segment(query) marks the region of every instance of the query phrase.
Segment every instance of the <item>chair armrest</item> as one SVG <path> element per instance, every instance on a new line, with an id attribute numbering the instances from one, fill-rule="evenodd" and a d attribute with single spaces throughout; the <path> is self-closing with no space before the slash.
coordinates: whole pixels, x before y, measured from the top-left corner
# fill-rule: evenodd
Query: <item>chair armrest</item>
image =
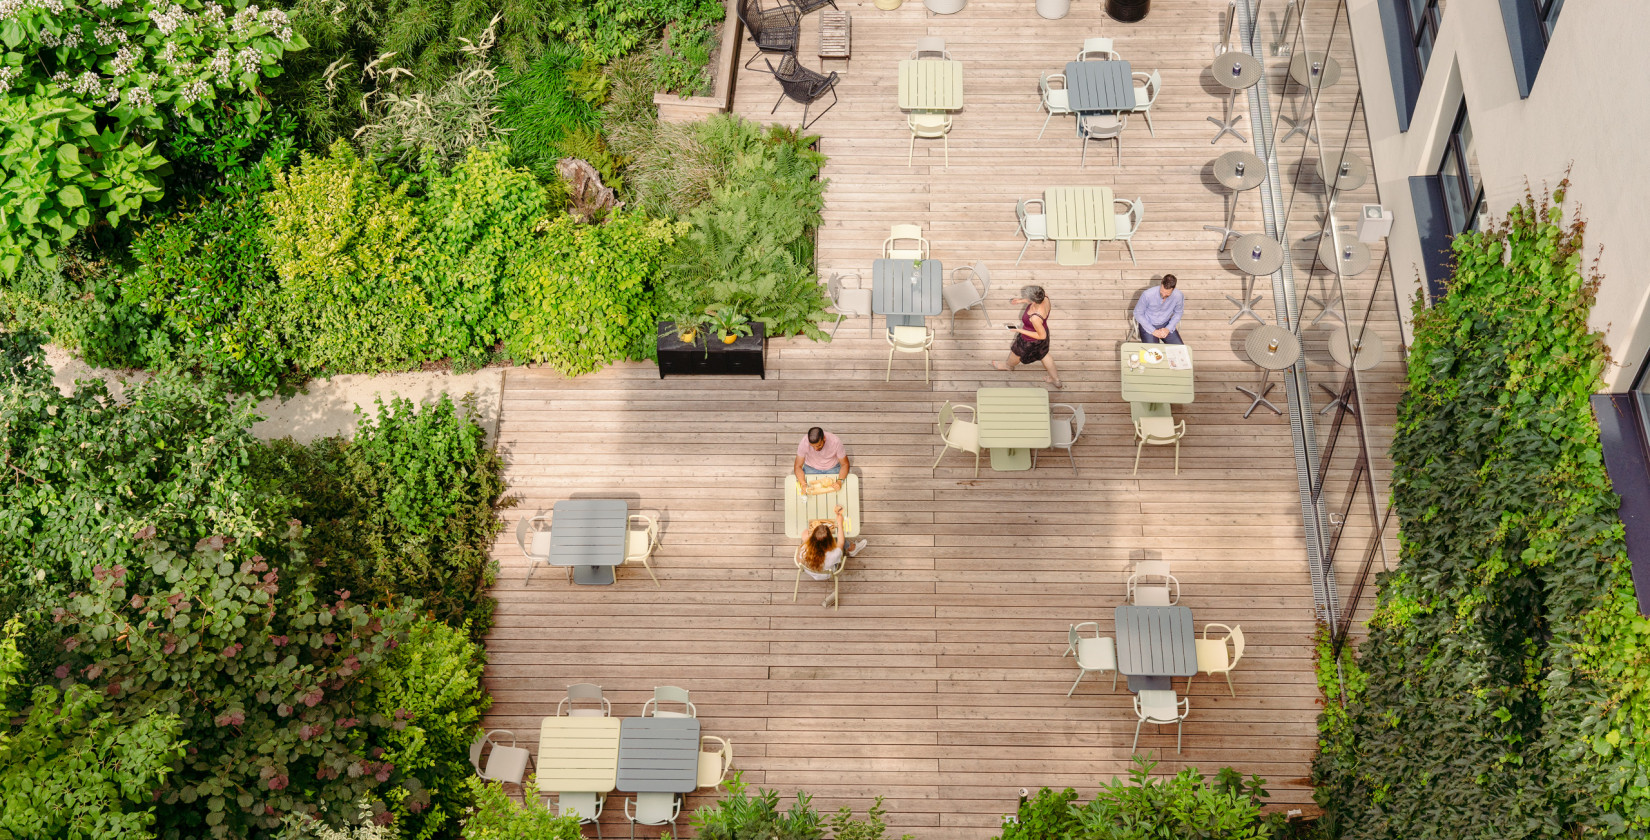
<path id="1" fill-rule="evenodd" d="M 957 404 L 952 406 L 953 413 L 960 411 L 967 410 L 969 414 L 968 422 L 972 423 L 976 422 L 976 407 L 972 405 L 962 404 Z"/>
<path id="2" fill-rule="evenodd" d="M 1095 621 L 1087 621 L 1083 622 L 1080 622 L 1073 625 L 1074 629 L 1080 630 L 1085 627 L 1092 626 L 1095 632 L 1095 637 L 1099 638 L 1099 622 Z"/>
<path id="3" fill-rule="evenodd" d="M 1205 625 L 1203 633 L 1204 638 L 1208 640 L 1210 628 L 1218 627 L 1225 631 L 1229 636 L 1231 633 L 1231 629 L 1228 625 L 1217 623 L 1210 623 Z"/>

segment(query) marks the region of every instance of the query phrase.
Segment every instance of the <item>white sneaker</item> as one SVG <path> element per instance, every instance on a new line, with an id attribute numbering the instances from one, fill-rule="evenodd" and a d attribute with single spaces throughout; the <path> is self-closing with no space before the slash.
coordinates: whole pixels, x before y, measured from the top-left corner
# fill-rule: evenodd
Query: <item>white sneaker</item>
<path id="1" fill-rule="evenodd" d="M 868 543 L 867 539 L 860 539 L 856 545 L 852 546 L 848 552 L 847 556 L 851 557 L 855 557 L 865 548 Z"/>

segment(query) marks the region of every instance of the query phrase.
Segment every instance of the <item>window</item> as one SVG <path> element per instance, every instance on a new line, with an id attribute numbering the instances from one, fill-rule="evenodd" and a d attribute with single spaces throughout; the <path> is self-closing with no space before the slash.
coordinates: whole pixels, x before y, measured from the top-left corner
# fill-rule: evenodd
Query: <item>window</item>
<path id="1" fill-rule="evenodd" d="M 1438 31 L 1443 7 L 1441 0 L 1407 0 L 1407 7 L 1411 36 L 1411 44 L 1415 54 L 1416 63 L 1420 74 L 1424 76 L 1428 65 Z M 1538 3 L 1546 2 L 1561 5 L 1563 0 L 1531 0 Z"/>
<path id="2" fill-rule="evenodd" d="M 1450 229 L 1454 233 L 1477 229 L 1485 204 L 1481 175 L 1476 157 L 1472 131 L 1464 101 L 1455 120 L 1438 171 L 1439 178 Z"/>
<path id="3" fill-rule="evenodd" d="M 1534 4 L 1537 17 L 1544 40 L 1550 41 L 1553 29 L 1565 0 L 1531 0 Z"/>

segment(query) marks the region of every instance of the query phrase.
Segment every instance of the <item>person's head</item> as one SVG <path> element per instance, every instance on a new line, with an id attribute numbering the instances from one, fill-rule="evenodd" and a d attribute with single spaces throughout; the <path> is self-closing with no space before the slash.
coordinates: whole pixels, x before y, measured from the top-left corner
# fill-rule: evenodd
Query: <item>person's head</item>
<path id="1" fill-rule="evenodd" d="M 809 429 L 807 433 L 807 439 L 811 447 L 815 450 L 823 450 L 825 443 L 825 434 L 822 428 L 816 426 Z"/>
<path id="2" fill-rule="evenodd" d="M 836 541 L 833 531 L 828 525 L 822 523 L 815 526 L 806 539 L 803 546 L 802 557 L 803 565 L 814 572 L 822 572 L 824 568 L 824 561 L 825 555 L 836 547 Z"/>
<path id="3" fill-rule="evenodd" d="M 1028 301 L 1033 304 L 1041 304 L 1046 298 L 1046 294 L 1042 287 L 1035 285 L 1026 285 L 1020 291 L 1020 297 Z"/>
<path id="4" fill-rule="evenodd" d="M 1177 285 L 1177 278 L 1172 274 L 1165 274 L 1160 283 L 1160 293 L 1163 298 L 1168 298 L 1173 292 Z"/>

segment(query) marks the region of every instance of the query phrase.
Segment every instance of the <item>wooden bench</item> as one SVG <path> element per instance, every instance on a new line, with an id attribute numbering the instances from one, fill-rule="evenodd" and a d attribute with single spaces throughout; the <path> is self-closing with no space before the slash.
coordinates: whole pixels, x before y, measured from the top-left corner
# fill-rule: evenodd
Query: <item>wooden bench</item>
<path id="1" fill-rule="evenodd" d="M 827 72 L 836 69 L 839 74 L 847 74 L 851 52 L 850 41 L 850 17 L 848 11 L 826 10 L 820 13 L 820 43 L 818 54 L 821 60 L 821 70 Z M 840 68 L 834 68 L 831 64 L 840 60 Z"/>

